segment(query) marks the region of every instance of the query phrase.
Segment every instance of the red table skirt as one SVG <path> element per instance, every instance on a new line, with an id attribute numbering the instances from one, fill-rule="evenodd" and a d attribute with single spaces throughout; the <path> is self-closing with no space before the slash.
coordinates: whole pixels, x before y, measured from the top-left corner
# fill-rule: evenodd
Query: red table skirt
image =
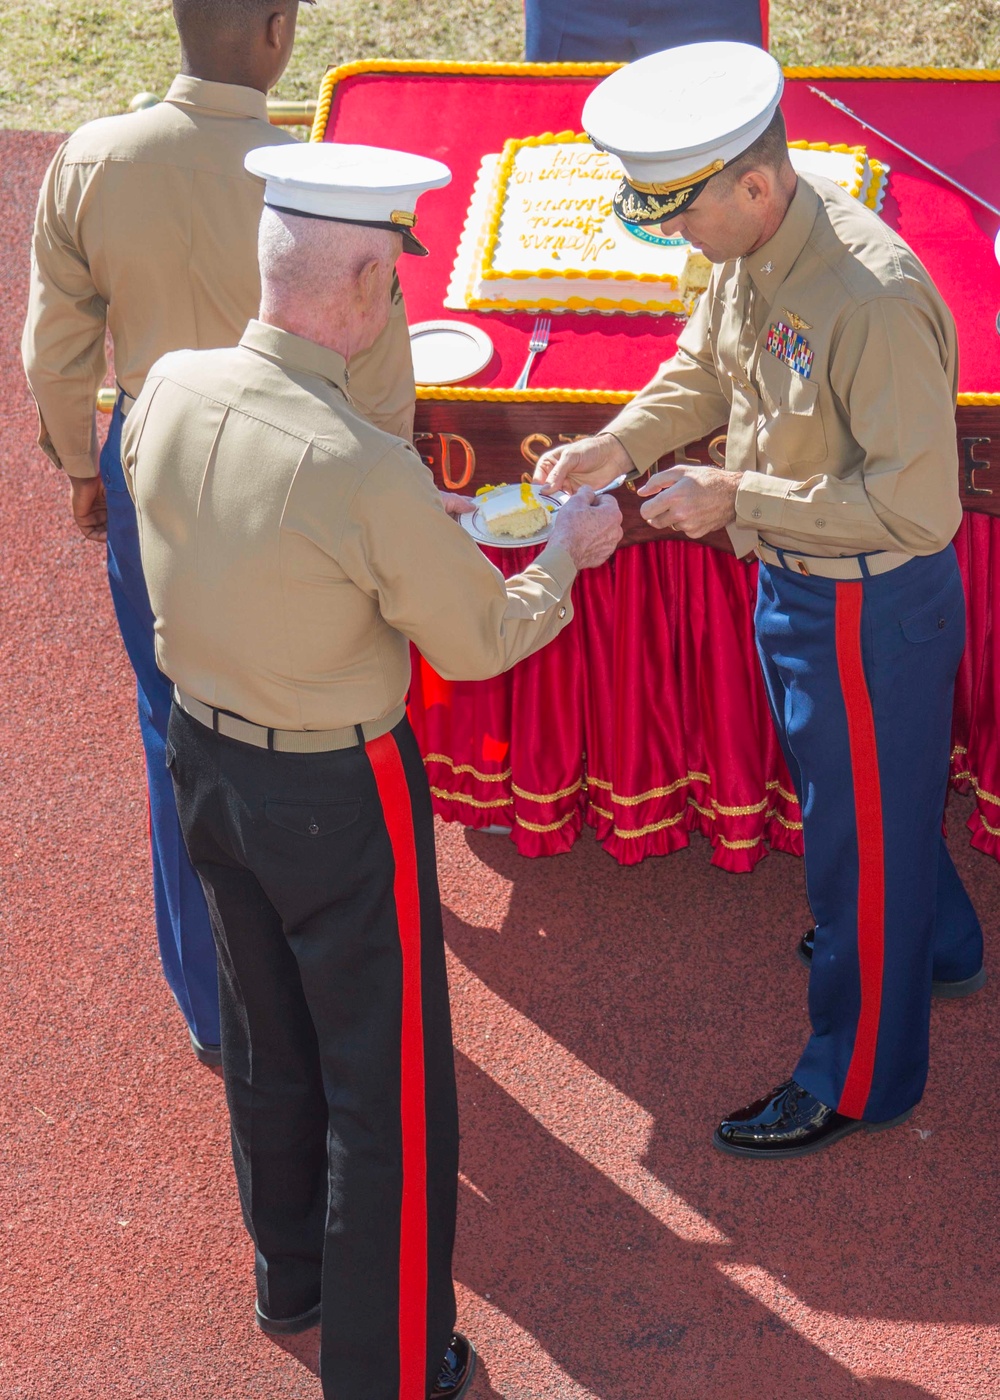
<path id="1" fill-rule="evenodd" d="M 471 827 L 507 825 L 521 855 L 553 855 L 570 849 L 586 822 L 609 853 L 626 866 L 688 846 L 690 832 L 699 831 L 713 843 L 713 863 L 729 871 L 750 872 L 770 847 L 802 854 L 802 820 L 769 714 L 754 648 L 752 619 L 757 567 L 701 546 L 667 540 L 622 550 L 606 565 L 581 575 L 574 587 L 575 620 L 555 642 L 505 675 L 488 682 L 445 682 L 415 653 L 409 710 L 425 759 L 436 812 Z M 1000 672 L 1000 638 L 994 638 L 991 579 L 1000 581 L 1000 520 L 967 514 L 956 541 L 969 604 L 969 637 L 956 694 L 952 780 L 975 791 L 978 805 L 970 821 L 974 846 L 1000 859 L 1000 747 L 995 700 Z M 505 574 L 516 573 L 532 556 L 531 550 L 490 551 Z"/>

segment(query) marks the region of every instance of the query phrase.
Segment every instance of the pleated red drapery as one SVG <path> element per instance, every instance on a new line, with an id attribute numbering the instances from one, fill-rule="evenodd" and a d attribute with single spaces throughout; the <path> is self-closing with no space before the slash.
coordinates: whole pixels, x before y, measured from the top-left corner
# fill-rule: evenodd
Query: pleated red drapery
<path id="1" fill-rule="evenodd" d="M 622 550 L 604 567 L 581 574 L 574 588 L 576 619 L 553 644 L 500 678 L 482 683 L 445 683 L 416 655 L 409 708 L 429 773 L 435 808 L 442 817 L 474 827 L 509 825 L 519 852 L 532 856 L 557 854 L 571 847 L 587 823 L 608 852 L 625 865 L 683 848 L 694 830 L 710 839 L 714 864 L 731 871 L 751 871 L 770 846 L 796 855 L 802 852 L 801 817 L 769 714 L 754 647 L 752 618 L 757 566 L 697 545 L 665 540 Z M 970 824 L 974 846 L 1000 859 L 1000 735 L 996 704 L 1000 674 L 1000 637 L 994 632 L 991 581 L 1000 576 L 1000 521 L 968 514 L 955 540 L 969 604 L 969 638 L 956 689 L 953 782 L 978 796 Z M 490 551 L 507 576 L 525 566 L 531 550 Z"/>

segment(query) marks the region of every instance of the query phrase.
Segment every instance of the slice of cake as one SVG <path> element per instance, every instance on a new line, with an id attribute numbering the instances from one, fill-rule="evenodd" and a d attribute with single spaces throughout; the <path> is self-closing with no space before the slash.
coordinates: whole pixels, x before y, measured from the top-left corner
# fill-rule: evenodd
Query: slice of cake
<path id="1" fill-rule="evenodd" d="M 478 509 L 485 530 L 493 536 L 523 539 L 534 535 L 545 529 L 548 522 L 548 515 L 535 487 L 527 483 L 493 488 L 479 498 Z"/>

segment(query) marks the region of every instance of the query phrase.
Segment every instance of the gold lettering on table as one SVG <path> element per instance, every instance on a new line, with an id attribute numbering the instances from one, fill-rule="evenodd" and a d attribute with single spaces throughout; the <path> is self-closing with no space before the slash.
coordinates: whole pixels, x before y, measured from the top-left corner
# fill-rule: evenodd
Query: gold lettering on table
<path id="1" fill-rule="evenodd" d="M 978 469 L 989 469 L 992 463 L 986 458 L 976 455 L 976 448 L 982 445 L 988 445 L 992 442 L 990 437 L 962 437 L 964 486 L 965 494 L 969 496 L 991 496 L 994 490 L 976 484 L 976 473 Z"/>
<path id="2" fill-rule="evenodd" d="M 522 456 L 532 467 L 536 465 L 541 455 L 554 445 L 552 438 L 545 434 L 537 432 L 532 432 L 522 439 L 520 446 L 520 451 Z M 536 451 L 536 444 L 542 445 Z"/>
<path id="3" fill-rule="evenodd" d="M 439 435 L 428 432 L 415 432 L 413 435 L 413 441 L 415 446 L 421 442 L 432 440 Z M 421 460 L 432 469 L 434 465 L 433 455 L 429 456 L 420 452 Z"/>
<path id="4" fill-rule="evenodd" d="M 452 433 L 442 432 L 438 434 L 441 445 L 441 472 L 444 485 L 448 490 L 459 491 L 466 487 L 471 481 L 475 473 L 476 457 L 474 448 L 464 437 Z M 461 450 L 464 460 L 460 475 L 456 477 L 452 469 L 452 449 Z"/>

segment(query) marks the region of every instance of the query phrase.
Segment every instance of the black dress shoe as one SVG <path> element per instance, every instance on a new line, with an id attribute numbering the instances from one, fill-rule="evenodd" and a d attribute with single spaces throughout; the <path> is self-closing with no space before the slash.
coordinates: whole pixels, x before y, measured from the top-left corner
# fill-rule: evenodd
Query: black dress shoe
<path id="1" fill-rule="evenodd" d="M 195 1056 L 200 1063 L 211 1068 L 222 1068 L 221 1046 L 213 1044 L 206 1044 L 199 1041 L 193 1032 L 189 1030 L 190 1043 Z"/>
<path id="2" fill-rule="evenodd" d="M 954 999 L 966 997 L 982 989 L 987 981 L 985 967 L 981 967 L 971 978 L 954 981 L 933 980 L 931 989 L 932 997 L 940 999 Z M 810 927 L 802 937 L 798 945 L 797 956 L 807 967 L 811 966 L 815 936 L 815 927 Z"/>
<path id="3" fill-rule="evenodd" d="M 764 1097 L 724 1119 L 714 1134 L 713 1143 L 723 1151 L 750 1157 L 780 1159 L 803 1156 L 820 1150 L 856 1131 L 877 1132 L 896 1126 L 910 1117 L 912 1109 L 893 1119 L 874 1123 L 849 1118 L 824 1104 L 793 1080 L 788 1080 Z"/>
<path id="4" fill-rule="evenodd" d="M 474 1375 L 476 1362 L 476 1352 L 471 1342 L 462 1334 L 455 1332 L 446 1352 L 428 1400 L 458 1400 L 466 1394 Z"/>
<path id="5" fill-rule="evenodd" d="M 293 1335 L 303 1332 L 319 1325 L 321 1318 L 321 1307 L 319 1303 L 302 1313 L 287 1318 L 273 1318 L 264 1313 L 256 1301 L 255 1306 L 255 1316 L 258 1328 L 269 1335 Z"/>

